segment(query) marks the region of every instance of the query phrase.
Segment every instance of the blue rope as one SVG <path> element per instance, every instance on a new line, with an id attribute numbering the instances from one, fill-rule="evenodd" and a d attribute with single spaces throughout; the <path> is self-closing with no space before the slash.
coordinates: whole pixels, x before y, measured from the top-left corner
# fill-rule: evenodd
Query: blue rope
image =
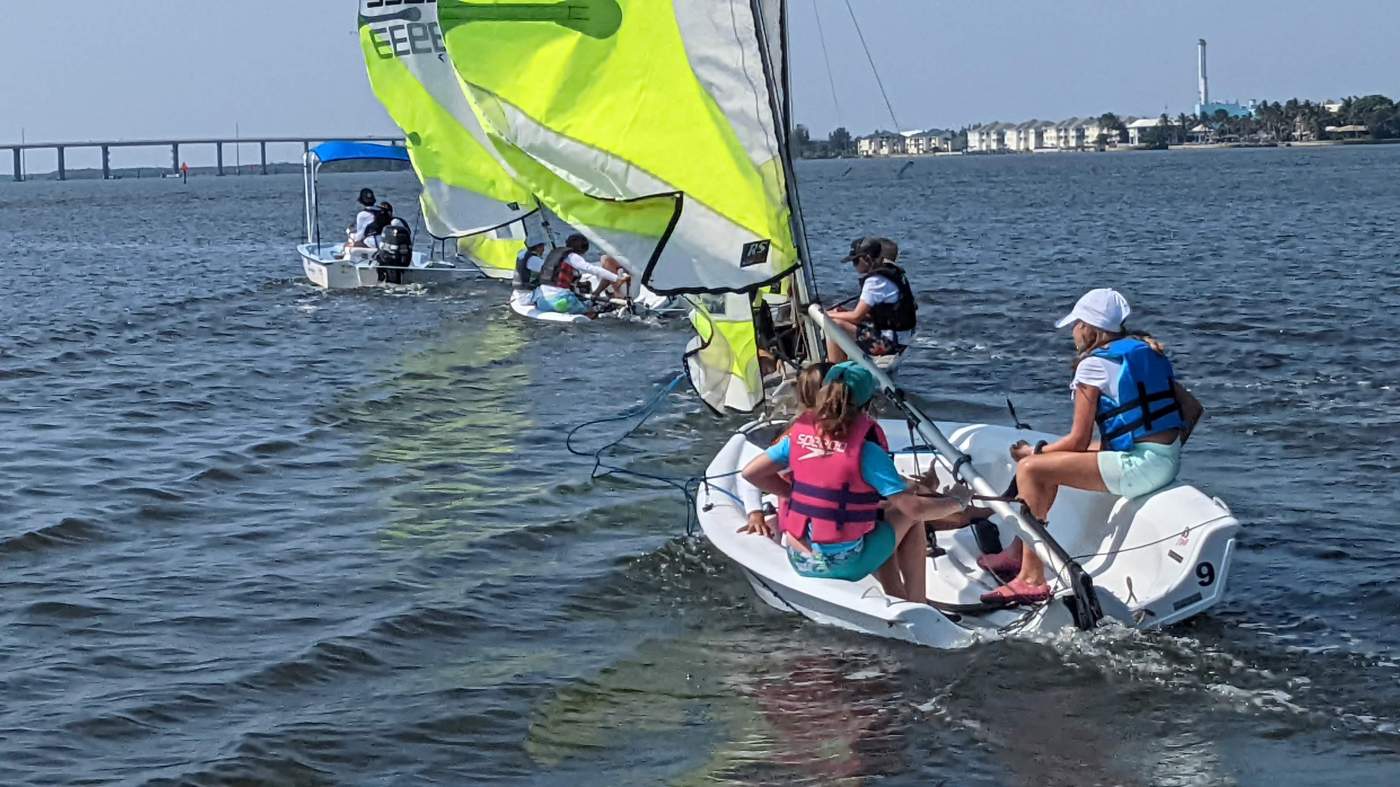
<path id="1" fill-rule="evenodd" d="M 657 483 L 682 492 L 687 502 L 687 516 L 686 535 L 692 534 L 695 514 L 695 493 L 703 479 L 692 477 L 676 477 L 638 471 L 606 462 L 605 454 L 625 441 L 643 427 L 663 406 L 667 398 L 686 378 L 685 373 L 679 373 L 665 385 L 659 388 L 650 399 L 617 415 L 584 422 L 570 429 L 565 440 L 566 448 L 572 455 L 593 459 L 593 467 L 590 473 L 590 480 L 613 476 L 628 476 Z M 575 447 L 574 440 L 577 433 L 586 428 L 603 424 L 632 420 L 637 418 L 637 422 L 617 437 L 593 451 L 587 451 Z"/>
<path id="2" fill-rule="evenodd" d="M 680 372 L 666 384 L 658 389 L 648 400 L 617 415 L 596 419 L 576 425 L 566 435 L 566 449 L 573 455 L 592 459 L 594 464 L 590 474 L 590 481 L 611 476 L 629 476 L 680 491 L 685 498 L 687 506 L 686 536 L 693 535 L 696 523 L 696 503 L 700 487 L 708 481 L 735 475 L 742 471 L 737 470 L 716 476 L 671 476 L 635 470 L 606 462 L 605 456 L 610 450 L 620 445 L 644 426 L 652 416 L 661 410 L 667 399 L 688 376 Z M 603 424 L 632 420 L 637 419 L 636 423 L 614 439 L 590 452 L 574 446 L 575 434 L 586 428 Z M 741 499 L 727 490 L 714 488 L 743 504 Z"/>

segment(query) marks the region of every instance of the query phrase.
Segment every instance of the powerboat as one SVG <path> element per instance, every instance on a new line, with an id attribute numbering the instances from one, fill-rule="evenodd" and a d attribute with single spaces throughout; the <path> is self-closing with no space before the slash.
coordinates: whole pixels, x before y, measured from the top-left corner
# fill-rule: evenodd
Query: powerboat
<path id="1" fill-rule="evenodd" d="M 334 162 L 362 160 L 409 161 L 407 150 L 401 146 L 359 142 L 329 141 L 310 149 L 304 157 L 305 241 L 296 246 L 306 277 L 312 284 L 325 289 L 348 289 L 388 284 L 434 283 L 467 274 L 478 275 L 475 267 L 461 267 L 447 259 L 435 259 L 420 251 L 413 251 L 410 265 L 405 268 L 382 266 L 375 261 L 373 248 L 351 248 L 349 256 L 345 254 L 346 243 L 323 243 L 319 225 L 318 176 L 321 165 Z"/>

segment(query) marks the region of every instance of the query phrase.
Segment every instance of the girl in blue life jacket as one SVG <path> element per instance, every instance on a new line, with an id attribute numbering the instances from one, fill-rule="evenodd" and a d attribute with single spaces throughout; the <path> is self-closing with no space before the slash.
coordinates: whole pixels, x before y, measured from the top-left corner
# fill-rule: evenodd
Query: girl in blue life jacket
<path id="1" fill-rule="evenodd" d="M 876 390 L 872 374 L 852 361 L 834 365 L 827 374 L 815 407 L 795 420 L 786 436 L 743 468 L 743 479 L 782 500 L 779 519 L 791 565 L 798 574 L 807 577 L 857 581 L 875 572 L 887 595 L 926 604 L 926 569 L 927 537 L 921 522 L 956 514 L 965 506 L 951 497 L 921 497 L 911 491 L 895 466 L 878 423 L 866 412 Z"/>
<path id="2" fill-rule="evenodd" d="M 1031 446 L 1022 441 L 1011 447 L 1019 493 L 1031 515 L 1045 522 L 1060 485 L 1134 498 L 1146 495 L 1173 483 L 1179 471 L 1183 416 L 1174 392 L 1174 372 L 1159 343 L 1149 337 L 1128 336 L 1123 325 L 1131 310 L 1124 296 L 1110 288 L 1094 289 L 1081 297 L 1070 313 L 1056 323 L 1056 328 L 1071 326 L 1077 355 L 1071 388 L 1074 406 L 1071 432 L 1057 441 Z M 1001 553 L 980 558 L 978 564 L 1009 583 L 981 597 L 984 602 L 1035 603 L 1048 599 L 1050 594 L 1040 559 L 1018 541 Z M 1090 443 L 1095 424 L 1101 434 L 1097 444 Z"/>

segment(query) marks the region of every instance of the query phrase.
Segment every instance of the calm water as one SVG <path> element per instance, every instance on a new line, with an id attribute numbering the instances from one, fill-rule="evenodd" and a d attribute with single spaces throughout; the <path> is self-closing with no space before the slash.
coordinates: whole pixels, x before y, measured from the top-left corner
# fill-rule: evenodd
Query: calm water
<path id="1" fill-rule="evenodd" d="M 1035 785 L 1392 784 L 1400 780 L 1400 561 L 1396 439 L 1400 432 L 1399 148 L 1051 156 L 921 160 L 900 177 L 901 162 L 826 162 L 799 168 L 814 247 L 828 261 L 867 229 L 896 236 L 924 302 L 920 351 L 901 373 L 939 418 L 1005 421 L 1005 396 L 1037 427 L 1067 426 L 1068 339 L 1049 327 L 1083 289 L 1107 283 L 1124 289 L 1210 410 L 1183 475 L 1229 503 L 1245 525 L 1228 601 L 1207 617 L 1167 633 L 1135 635 L 1116 630 L 945 653 L 849 635 L 765 610 L 721 557 L 684 534 L 686 503 L 674 492 L 588 476 L 591 464 L 563 450 L 566 428 L 640 402 L 675 373 L 686 330 L 612 322 L 577 330 L 526 324 L 503 308 L 504 290 L 485 284 L 327 294 L 303 283 L 292 246 L 299 233 L 300 179 L 290 176 L 0 185 L 0 248 L 8 250 L 0 370 L 0 784 L 863 784 Z M 680 395 L 617 456 L 624 464 L 682 476 L 700 472 L 728 430 Z M 396 175 L 329 176 L 323 195 L 346 205 L 365 182 L 400 205 L 413 202 L 412 181 Z M 850 292 L 850 272 L 830 263 L 820 271 L 827 296 Z M 584 433 L 596 445 L 618 433 L 613 424 Z"/>

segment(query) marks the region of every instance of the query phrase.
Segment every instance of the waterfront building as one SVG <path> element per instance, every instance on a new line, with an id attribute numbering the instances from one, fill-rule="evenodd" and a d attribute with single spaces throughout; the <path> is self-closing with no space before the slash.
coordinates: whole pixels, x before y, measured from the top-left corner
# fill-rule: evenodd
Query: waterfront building
<path id="1" fill-rule="evenodd" d="M 1085 147 L 1087 119 L 1076 117 L 1070 117 L 1053 125 L 1052 132 L 1047 132 L 1046 147 L 1051 147 L 1062 150 L 1078 150 Z M 1050 138 L 1050 133 L 1053 133 L 1053 145 Z"/>
<path id="2" fill-rule="evenodd" d="M 1030 152 L 1041 146 L 1040 141 L 1043 130 L 1041 122 L 1037 120 L 1033 120 L 1007 127 L 1005 134 L 1005 147 L 1014 152 Z"/>
<path id="3" fill-rule="evenodd" d="M 1010 124 L 995 122 L 971 128 L 968 131 L 967 152 L 989 153 L 1000 152 L 1006 149 L 1006 130 Z"/>
<path id="4" fill-rule="evenodd" d="M 1369 132 L 1368 126 L 1360 124 L 1347 124 L 1349 125 L 1337 126 L 1333 125 L 1324 127 L 1324 130 L 1327 134 L 1336 136 L 1344 139 L 1358 139 Z"/>
<path id="5" fill-rule="evenodd" d="M 1153 129 L 1166 129 L 1168 136 L 1167 143 L 1177 143 L 1181 141 L 1182 133 L 1180 125 L 1169 119 L 1165 123 L 1159 118 L 1143 118 L 1134 120 L 1126 124 L 1129 136 L 1129 144 L 1135 146 L 1147 144 L 1149 132 Z"/>
<path id="6" fill-rule="evenodd" d="M 946 152 L 952 150 L 953 136 L 952 132 L 936 129 L 930 129 L 922 131 L 903 132 L 904 139 L 905 153 L 909 155 L 929 155 L 941 152 Z"/>
<path id="7" fill-rule="evenodd" d="M 881 130 L 871 134 L 857 139 L 857 154 L 862 157 L 901 155 L 905 152 L 905 138 L 902 134 Z"/>

